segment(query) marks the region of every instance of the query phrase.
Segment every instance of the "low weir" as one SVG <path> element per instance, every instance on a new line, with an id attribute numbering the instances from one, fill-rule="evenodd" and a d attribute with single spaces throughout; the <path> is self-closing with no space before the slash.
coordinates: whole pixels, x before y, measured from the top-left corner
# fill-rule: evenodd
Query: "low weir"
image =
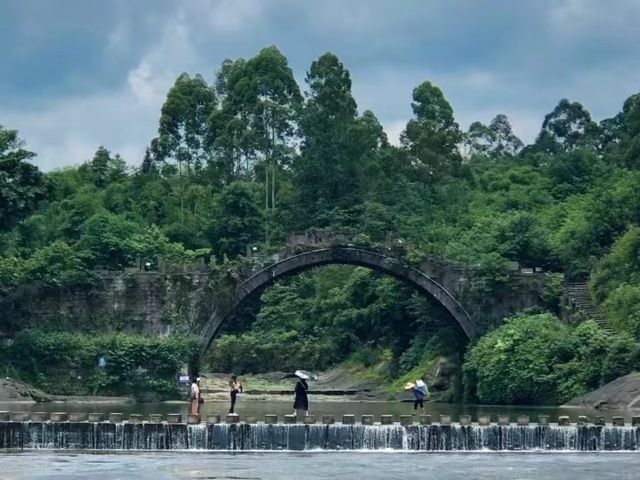
<path id="1" fill-rule="evenodd" d="M 399 424 L 383 418 L 381 423 L 372 423 L 370 416 L 363 416 L 362 422 L 356 423 L 352 415 L 343 416 L 342 422 L 334 422 L 331 417 L 323 417 L 323 423 L 316 423 L 307 417 L 304 424 L 294 423 L 295 419 L 285 419 L 285 423 L 278 423 L 274 416 L 267 416 L 264 422 L 239 422 L 237 418 L 227 418 L 228 422 L 220 422 L 220 416 L 211 416 L 206 423 L 200 423 L 198 418 L 189 417 L 185 424 L 179 414 L 170 415 L 169 421 L 161 421 L 156 417 L 149 421 L 142 421 L 138 416 L 125 422 L 115 413 L 110 419 L 99 421 L 70 421 L 62 414 L 51 414 L 51 420 L 36 419 L 18 420 L 20 414 L 11 414 L 7 420 L 0 420 L 0 449 L 39 449 L 124 451 L 141 450 L 215 450 L 225 451 L 256 450 L 377 450 L 438 451 L 640 451 L 640 422 L 628 426 L 618 420 L 608 424 L 570 423 L 560 418 L 558 423 L 530 423 L 519 418 L 517 424 L 504 421 L 499 424 L 483 421 L 471 423 L 468 418 L 461 418 L 460 423 L 451 423 L 447 417 L 436 423 L 423 417 L 416 424 L 404 415 Z"/>

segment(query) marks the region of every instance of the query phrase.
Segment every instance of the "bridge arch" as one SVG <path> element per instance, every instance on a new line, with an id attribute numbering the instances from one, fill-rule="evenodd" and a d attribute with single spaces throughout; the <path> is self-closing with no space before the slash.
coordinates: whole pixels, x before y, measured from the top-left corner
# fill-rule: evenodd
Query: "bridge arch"
<path id="1" fill-rule="evenodd" d="M 414 287 L 434 299 L 448 311 L 467 337 L 471 338 L 476 335 L 477 329 L 469 314 L 448 290 L 423 272 L 392 257 L 372 251 L 354 247 L 335 247 L 315 250 L 290 256 L 260 270 L 238 284 L 233 301 L 228 308 L 216 307 L 212 313 L 202 332 L 201 358 L 210 346 L 220 327 L 240 304 L 251 295 L 261 291 L 279 279 L 297 274 L 316 267 L 333 264 L 343 264 L 361 266 L 387 274 Z"/>

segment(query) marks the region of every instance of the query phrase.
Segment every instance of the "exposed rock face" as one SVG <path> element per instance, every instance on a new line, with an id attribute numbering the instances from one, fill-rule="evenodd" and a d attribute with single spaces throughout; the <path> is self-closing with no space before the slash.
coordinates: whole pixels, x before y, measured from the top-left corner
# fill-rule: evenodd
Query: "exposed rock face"
<path id="1" fill-rule="evenodd" d="M 0 400 L 5 401 L 28 401 L 30 400 L 40 402 L 51 400 L 51 397 L 47 394 L 40 390 L 29 386 L 20 382 L 8 379 L 0 379 Z"/>
<path id="2" fill-rule="evenodd" d="M 459 372 L 459 366 L 457 365 L 451 360 L 445 357 L 439 357 L 433 366 L 426 374 L 423 378 L 431 390 L 442 392 L 447 390 L 452 387 L 455 375 Z"/>
<path id="3" fill-rule="evenodd" d="M 640 372 L 635 372 L 619 378 L 594 391 L 580 397 L 575 398 L 566 403 L 567 406 L 585 406 L 599 408 L 640 408 Z"/>

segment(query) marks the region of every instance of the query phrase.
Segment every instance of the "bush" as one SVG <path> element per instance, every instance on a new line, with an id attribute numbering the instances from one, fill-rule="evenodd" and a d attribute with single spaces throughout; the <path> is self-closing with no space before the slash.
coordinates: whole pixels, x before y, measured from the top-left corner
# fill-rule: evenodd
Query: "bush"
<path id="1" fill-rule="evenodd" d="M 28 330 L 19 333 L 5 352 L 6 361 L 19 373 L 21 378 L 50 393 L 66 395 L 72 394 L 133 395 L 140 399 L 153 398 L 170 398 L 176 395 L 175 375 L 179 372 L 185 363 L 193 363 L 198 352 L 198 344 L 196 338 L 179 336 L 159 337 L 136 336 L 122 334 L 98 335 L 78 335 L 67 332 L 52 332 L 36 330 Z M 98 360 L 101 356 L 107 362 L 104 368 L 98 368 Z"/>
<path id="2" fill-rule="evenodd" d="M 476 399 L 483 403 L 514 403 L 527 404 L 562 403 L 575 396 L 583 394 L 618 376 L 629 373 L 637 365 L 638 347 L 626 336 L 610 336 L 592 321 L 585 322 L 572 329 L 549 313 L 533 315 L 522 314 L 508 320 L 505 324 L 481 338 L 467 353 L 464 368 L 464 385 L 467 398 Z"/>

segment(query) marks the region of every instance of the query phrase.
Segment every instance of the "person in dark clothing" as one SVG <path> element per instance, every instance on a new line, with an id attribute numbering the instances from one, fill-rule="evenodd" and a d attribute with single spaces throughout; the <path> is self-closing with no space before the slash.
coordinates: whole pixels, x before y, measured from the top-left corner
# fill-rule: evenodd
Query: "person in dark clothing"
<path id="1" fill-rule="evenodd" d="M 418 410 L 418 405 L 422 411 L 424 408 L 424 401 L 425 395 L 424 391 L 421 390 L 417 388 L 413 388 L 412 390 L 415 398 L 414 403 L 414 410 Z"/>
<path id="2" fill-rule="evenodd" d="M 298 416 L 303 416 L 308 414 L 308 398 L 307 396 L 308 386 L 307 382 L 303 378 L 299 378 L 297 383 L 295 387 L 294 402 L 294 413 Z"/>
<path id="3" fill-rule="evenodd" d="M 235 414 L 234 409 L 235 411 L 235 407 L 237 396 L 237 394 L 243 390 L 242 384 L 237 381 L 237 376 L 233 375 L 229 381 L 229 386 L 231 403 L 230 406 L 229 414 Z"/>

